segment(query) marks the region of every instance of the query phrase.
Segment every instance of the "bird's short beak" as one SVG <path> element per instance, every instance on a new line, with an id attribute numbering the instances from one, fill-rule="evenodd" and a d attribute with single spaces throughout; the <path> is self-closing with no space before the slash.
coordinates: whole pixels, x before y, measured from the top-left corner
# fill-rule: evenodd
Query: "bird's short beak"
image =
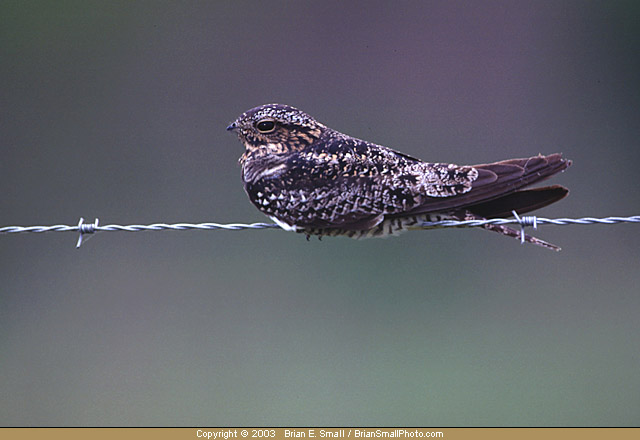
<path id="1" fill-rule="evenodd" d="M 227 131 L 231 131 L 237 128 L 236 122 L 231 123 L 228 127 L 227 125 L 226 129 Z"/>

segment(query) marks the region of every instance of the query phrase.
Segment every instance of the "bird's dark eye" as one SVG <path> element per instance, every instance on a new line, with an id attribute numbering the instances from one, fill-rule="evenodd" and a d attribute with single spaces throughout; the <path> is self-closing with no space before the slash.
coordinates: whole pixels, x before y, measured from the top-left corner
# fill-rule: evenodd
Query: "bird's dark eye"
<path id="1" fill-rule="evenodd" d="M 265 119 L 257 122 L 256 127 L 261 133 L 269 133 L 275 130 L 275 123 L 274 121 L 269 119 Z"/>

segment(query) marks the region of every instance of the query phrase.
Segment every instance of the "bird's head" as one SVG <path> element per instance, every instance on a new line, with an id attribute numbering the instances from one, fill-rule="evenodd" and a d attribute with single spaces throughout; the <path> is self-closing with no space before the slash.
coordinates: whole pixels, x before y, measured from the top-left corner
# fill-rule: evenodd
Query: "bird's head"
<path id="1" fill-rule="evenodd" d="M 230 131 L 235 131 L 241 141 L 249 151 L 261 148 L 266 148 L 275 152 L 284 152 L 302 149 L 306 146 L 311 144 L 321 136 L 322 132 L 326 127 L 305 113 L 293 107 L 279 104 L 267 104 L 246 111 L 226 128 Z"/>

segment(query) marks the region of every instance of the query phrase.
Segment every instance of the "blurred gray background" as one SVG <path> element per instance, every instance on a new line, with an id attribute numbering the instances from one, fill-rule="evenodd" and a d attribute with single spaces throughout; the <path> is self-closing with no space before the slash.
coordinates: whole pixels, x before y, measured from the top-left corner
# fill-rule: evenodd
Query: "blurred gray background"
<path id="1" fill-rule="evenodd" d="M 559 254 L 480 230 L 415 231 L 393 239 L 356 241 L 340 238 L 306 241 L 303 236 L 281 231 L 100 233 L 76 250 L 74 233 L 0 235 L 0 425 L 99 425 L 533 425 L 637 425 L 640 418 L 640 230 L 638 225 L 541 227 L 537 235 L 564 247 Z M 106 224 L 265 221 L 243 193 L 237 161 L 243 146 L 224 128 L 242 112 L 260 104 L 279 102 L 297 106 L 333 128 L 428 160 L 469 164 L 562 151 L 575 164 L 552 181 L 572 188 L 570 197 L 537 213 L 546 217 L 640 215 L 638 172 L 640 161 L 640 7 L 637 1 L 363 2 L 186 2 L 4 1 L 0 3 L 0 225 L 76 224 L 80 216 Z"/>

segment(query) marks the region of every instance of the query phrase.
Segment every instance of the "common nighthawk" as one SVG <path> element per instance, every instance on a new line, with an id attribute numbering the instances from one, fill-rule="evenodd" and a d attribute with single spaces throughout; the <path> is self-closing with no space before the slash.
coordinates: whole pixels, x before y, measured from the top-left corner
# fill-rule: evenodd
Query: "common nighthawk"
<path id="1" fill-rule="evenodd" d="M 385 147 L 351 137 L 329 128 L 298 109 L 281 104 L 268 104 L 251 109 L 239 116 L 227 129 L 235 131 L 246 149 L 240 160 L 245 191 L 254 205 L 284 229 L 311 235 L 346 236 L 355 238 L 387 236 L 409 229 L 422 229 L 421 223 L 448 219 L 459 220 L 482 219 L 510 216 L 513 211 L 522 214 L 548 205 L 565 197 L 569 190 L 558 185 L 532 189 L 522 189 L 566 169 L 572 162 L 555 154 L 469 166 L 440 163 L 428 163 Z M 520 232 L 505 226 L 487 225 L 483 228 L 520 239 Z M 525 234 L 525 241 L 555 250 L 559 247 Z"/>

